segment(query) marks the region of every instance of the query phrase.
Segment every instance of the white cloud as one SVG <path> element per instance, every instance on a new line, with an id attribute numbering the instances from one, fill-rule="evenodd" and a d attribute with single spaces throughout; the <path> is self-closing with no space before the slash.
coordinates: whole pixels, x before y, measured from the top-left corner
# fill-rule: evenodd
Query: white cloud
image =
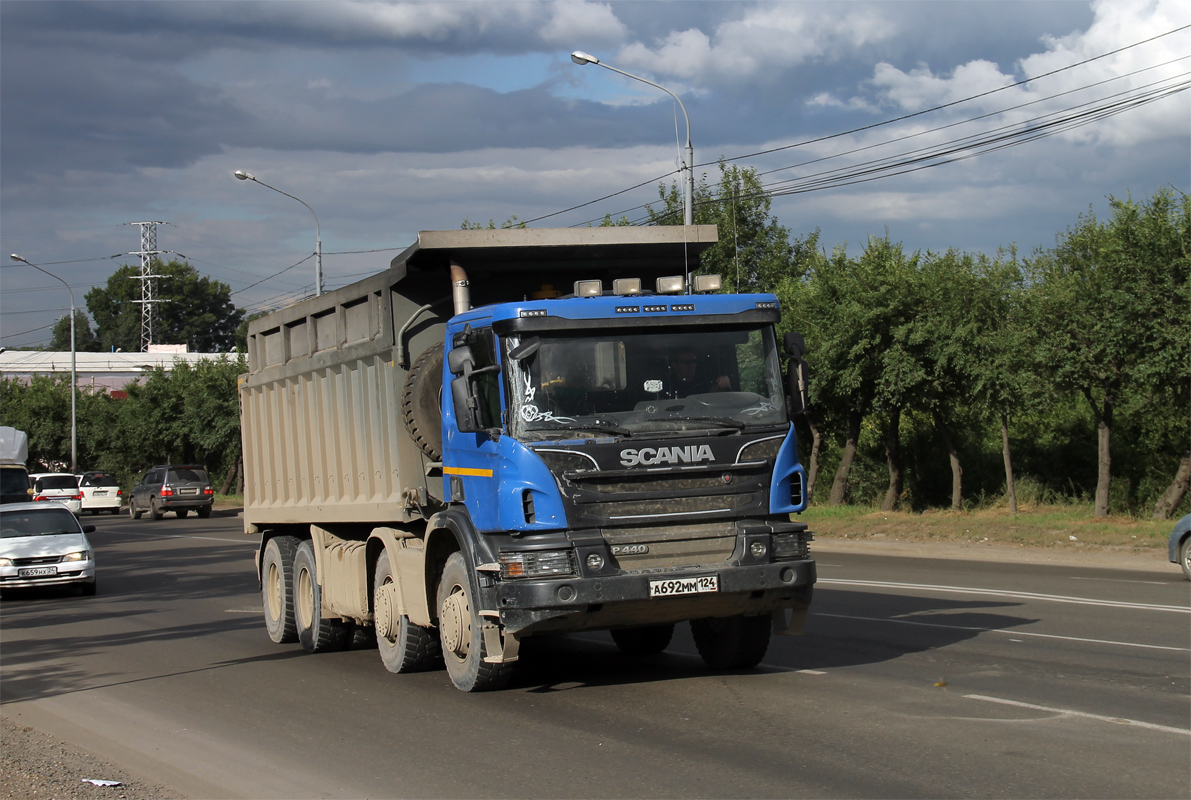
<path id="1" fill-rule="evenodd" d="M 778 70 L 784 70 L 812 60 L 836 60 L 864 46 L 896 36 L 897 26 L 877 8 L 860 6 L 842 13 L 839 5 L 809 7 L 792 4 L 767 4 L 748 8 L 740 17 L 718 24 L 711 35 L 697 28 L 673 32 L 651 46 L 638 42 L 626 45 L 617 56 L 618 62 L 659 75 L 671 76 L 693 83 L 769 79 Z"/>
<path id="2" fill-rule="evenodd" d="M 578 41 L 588 46 L 592 43 L 616 42 L 622 40 L 627 32 L 625 25 L 619 20 L 608 4 L 569 0 L 557 0 L 552 4 L 550 20 L 538 30 L 542 41 L 565 48 L 574 48 Z"/>

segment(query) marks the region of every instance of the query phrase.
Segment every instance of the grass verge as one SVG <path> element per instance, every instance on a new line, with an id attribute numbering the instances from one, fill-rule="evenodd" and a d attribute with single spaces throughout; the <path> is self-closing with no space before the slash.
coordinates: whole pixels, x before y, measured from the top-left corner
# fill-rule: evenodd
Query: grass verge
<path id="1" fill-rule="evenodd" d="M 808 523 L 817 538 L 864 539 L 913 542 L 996 543 L 1045 548 L 1096 549 L 1111 548 L 1142 552 L 1165 549 L 1175 520 L 1141 520 L 1125 516 L 1094 519 L 1090 507 L 1066 506 L 1038 507 L 1011 515 L 1005 508 L 968 511 L 936 510 L 924 512 L 884 512 L 868 507 L 846 506 L 814 506 L 793 518 Z"/>

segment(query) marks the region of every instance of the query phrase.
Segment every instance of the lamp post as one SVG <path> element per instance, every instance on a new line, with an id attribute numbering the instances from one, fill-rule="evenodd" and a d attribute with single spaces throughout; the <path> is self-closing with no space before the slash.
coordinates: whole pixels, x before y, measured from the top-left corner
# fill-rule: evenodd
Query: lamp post
<path id="1" fill-rule="evenodd" d="M 657 88 L 670 95 L 679 105 L 683 112 L 686 123 L 687 134 L 686 153 L 686 195 L 684 207 L 684 224 L 688 226 L 693 225 L 694 167 L 693 146 L 691 141 L 689 116 L 680 98 L 670 90 L 658 84 L 636 75 L 624 71 L 602 62 L 596 57 L 582 51 L 574 51 L 571 55 L 571 60 L 578 65 L 594 64 L 617 73 Z"/>
<path id="2" fill-rule="evenodd" d="M 11 254 L 10 258 L 15 261 L 23 263 L 36 269 L 61 282 L 68 290 L 71 302 L 70 311 L 71 359 L 71 470 L 72 474 L 77 472 L 77 441 L 76 402 L 77 386 L 76 363 L 75 312 L 75 303 L 72 290 L 65 280 L 17 254 Z"/>
<path id="3" fill-rule="evenodd" d="M 295 196 L 261 181 L 251 174 L 241 170 L 236 170 L 233 174 L 239 180 L 250 180 L 297 201 L 307 208 L 314 217 L 316 228 L 316 246 L 315 250 L 316 262 L 316 295 L 321 296 L 324 290 L 323 279 L 321 241 L 321 231 L 316 213 L 311 206 Z"/>

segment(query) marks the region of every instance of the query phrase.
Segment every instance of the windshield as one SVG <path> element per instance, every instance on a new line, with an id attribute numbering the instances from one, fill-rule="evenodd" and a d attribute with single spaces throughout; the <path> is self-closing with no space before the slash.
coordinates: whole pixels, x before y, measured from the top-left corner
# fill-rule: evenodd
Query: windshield
<path id="1" fill-rule="evenodd" d="M 677 330 L 569 334 L 555 333 L 507 337 L 505 344 L 511 397 L 510 428 L 513 435 L 524 442 L 614 435 L 623 437 L 680 435 L 692 431 L 733 433 L 741 430 L 784 426 L 787 422 L 778 355 L 771 326 L 746 328 L 689 328 Z M 525 353 L 519 360 L 510 356 Z"/>
<path id="2" fill-rule="evenodd" d="M 4 494 L 25 494 L 30 487 L 29 482 L 28 475 L 24 468 L 14 467 L 5 467 L 0 470 L 0 491 Z"/>
<path id="3" fill-rule="evenodd" d="M 9 538 L 70 533 L 81 533 L 81 529 L 77 520 L 69 510 L 56 504 L 48 504 L 59 507 L 16 512 L 0 511 L 0 538 Z"/>

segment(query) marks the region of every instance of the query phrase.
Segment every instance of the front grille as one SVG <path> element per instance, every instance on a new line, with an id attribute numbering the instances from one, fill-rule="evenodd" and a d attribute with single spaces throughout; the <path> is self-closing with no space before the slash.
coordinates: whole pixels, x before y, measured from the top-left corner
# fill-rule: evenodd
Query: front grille
<path id="1" fill-rule="evenodd" d="M 12 559 L 14 566 L 22 567 L 61 563 L 62 559 L 61 555 L 48 556 L 17 558 Z"/>
<path id="2" fill-rule="evenodd" d="M 752 493 L 742 494 L 717 495 L 649 500 L 623 500 L 616 502 L 601 502 L 586 504 L 585 511 L 615 524 L 624 524 L 636 521 L 643 522 L 681 516 L 719 514 L 729 515 L 733 510 L 753 504 L 756 499 Z"/>

